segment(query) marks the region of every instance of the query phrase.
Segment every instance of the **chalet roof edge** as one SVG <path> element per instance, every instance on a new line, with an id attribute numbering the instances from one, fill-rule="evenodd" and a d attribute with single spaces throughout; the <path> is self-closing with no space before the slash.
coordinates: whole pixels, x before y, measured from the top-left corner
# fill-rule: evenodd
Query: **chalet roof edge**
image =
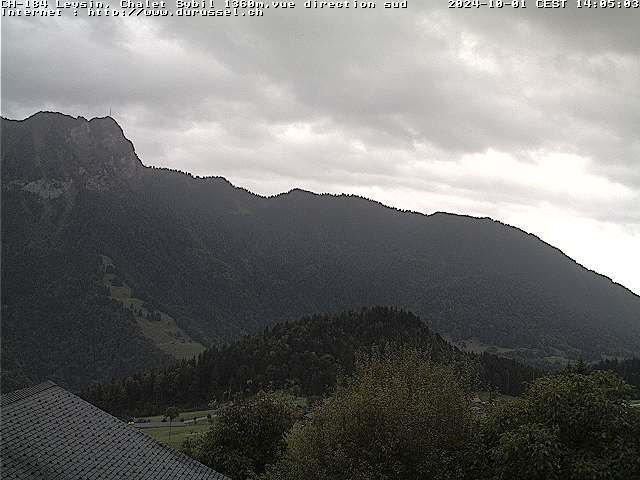
<path id="1" fill-rule="evenodd" d="M 0 425 L 0 468 L 3 478 L 46 478 L 50 480 L 74 480 L 80 478 L 100 478 L 106 480 L 136 479 L 165 480 L 231 480 L 224 475 L 136 429 L 51 381 L 46 382 L 2 395 L 2 403 Z"/>
<path id="2" fill-rule="evenodd" d="M 51 381 L 45 381 L 45 382 L 32 386 L 10 392 L 4 393 L 1 396 L 1 401 L 0 405 L 5 406 L 25 399 L 49 389 L 56 387 L 61 388 L 55 383 Z"/>

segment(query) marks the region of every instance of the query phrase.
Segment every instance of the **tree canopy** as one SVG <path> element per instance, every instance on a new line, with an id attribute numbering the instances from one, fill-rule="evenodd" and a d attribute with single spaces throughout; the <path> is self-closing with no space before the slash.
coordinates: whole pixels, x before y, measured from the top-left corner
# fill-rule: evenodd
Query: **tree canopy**
<path id="1" fill-rule="evenodd" d="M 334 480 L 344 479 L 367 480 L 431 478 L 435 479 L 456 478 L 460 471 L 460 457 L 472 435 L 473 420 L 469 402 L 469 395 L 450 366 L 435 364 L 418 351 L 406 351 L 383 356 L 375 357 L 357 366 L 353 380 L 340 387 L 329 400 L 318 407 L 309 422 L 297 424 L 287 437 L 288 449 L 283 459 L 269 471 L 268 479 L 306 480 L 311 479 Z"/>
<path id="2" fill-rule="evenodd" d="M 199 461 L 236 479 L 252 478 L 256 475 L 262 473 L 267 465 L 280 457 L 285 447 L 285 435 L 300 415 L 291 398 L 285 395 L 267 394 L 261 393 L 255 397 L 236 401 L 224 407 L 220 410 L 214 427 L 201 437 L 185 441 L 183 451 Z"/>
<path id="3" fill-rule="evenodd" d="M 420 350 L 407 348 L 393 351 L 374 352 L 357 360 L 352 374 L 343 378 L 330 396 L 317 402 L 312 411 L 303 416 L 286 397 L 270 394 L 236 401 L 222 410 L 220 419 L 202 439 L 185 443 L 187 453 L 238 480 L 260 478 L 265 480 L 406 480 L 424 478 L 439 480 L 626 480 L 640 478 L 640 410 L 628 402 L 632 388 L 613 372 L 596 371 L 583 373 L 566 372 L 537 379 L 520 398 L 474 408 L 469 371 L 435 362 Z"/>
<path id="4" fill-rule="evenodd" d="M 541 378 L 531 385 L 522 399 L 502 405 L 490 414 L 482 425 L 477 442 L 478 449 L 474 458 L 479 465 L 478 478 L 497 480 L 517 478 L 525 480 L 604 480 L 640 478 L 640 412 L 626 401 L 632 391 L 630 386 L 614 373 L 597 371 L 589 374 L 566 374 Z"/>

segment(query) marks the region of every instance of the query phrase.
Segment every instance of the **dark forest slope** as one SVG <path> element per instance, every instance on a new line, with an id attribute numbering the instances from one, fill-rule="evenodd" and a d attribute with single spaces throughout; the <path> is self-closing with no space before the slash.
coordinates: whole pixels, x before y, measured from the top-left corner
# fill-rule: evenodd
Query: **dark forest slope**
<path id="1" fill-rule="evenodd" d="M 427 354 L 432 361 L 452 365 L 465 374 L 471 385 L 478 389 L 497 389 L 512 396 L 522 394 L 526 383 L 532 381 L 539 372 L 511 360 L 487 354 L 478 355 L 462 352 L 431 331 L 412 313 L 383 307 L 375 307 L 355 311 L 343 312 L 333 316 L 315 316 L 275 325 L 261 334 L 245 337 L 222 348 L 205 351 L 196 358 L 165 369 L 155 369 L 107 384 L 96 384 L 85 390 L 82 395 L 92 403 L 116 415 L 146 415 L 163 412 L 167 407 L 178 405 L 185 408 L 203 407 L 212 399 L 224 401 L 241 396 L 252 395 L 262 390 L 287 390 L 306 397 L 327 395 L 335 388 L 339 375 L 352 375 L 357 357 L 409 348 Z"/>
<path id="2" fill-rule="evenodd" d="M 74 386 L 136 370 L 168 359 L 149 335 L 144 336 L 131 313 L 105 295 L 99 271 L 101 254 L 113 260 L 118 276 L 148 308 L 172 317 L 184 334 L 205 345 L 218 344 L 261 329 L 270 324 L 320 312 L 334 312 L 378 303 L 412 309 L 436 331 L 460 340 L 475 338 L 486 344 L 516 349 L 514 354 L 534 358 L 553 356 L 596 358 L 601 354 L 628 355 L 640 353 L 640 298 L 606 278 L 587 270 L 534 236 L 495 221 L 440 213 L 429 216 L 395 210 L 357 196 L 318 195 L 298 190 L 266 199 L 235 187 L 222 178 L 196 178 L 180 172 L 144 167 L 118 125 L 110 118 L 88 120 L 42 112 L 23 121 L 2 120 L 2 253 L 3 378 L 9 385 L 53 375 L 57 381 Z"/>

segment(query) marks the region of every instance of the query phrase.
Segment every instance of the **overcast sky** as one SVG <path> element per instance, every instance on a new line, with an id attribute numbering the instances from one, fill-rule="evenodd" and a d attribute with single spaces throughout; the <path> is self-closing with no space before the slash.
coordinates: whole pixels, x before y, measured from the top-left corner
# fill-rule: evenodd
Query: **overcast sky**
<path id="1" fill-rule="evenodd" d="M 534 233 L 583 264 L 640 294 L 640 9 L 578 10 L 571 4 L 565 11 L 530 8 L 451 10 L 446 1 L 409 1 L 409 9 L 319 11 L 300 8 L 290 11 L 268 10 L 263 18 L 220 19 L 152 18 L 2 18 L 2 115 L 20 119 L 42 109 L 89 117 L 106 115 L 110 108 L 145 164 L 175 168 L 199 175 L 219 175 L 260 194 L 273 194 L 299 187 L 318 192 L 355 193 L 398 207 L 429 213 L 443 211 L 495 218 Z"/>

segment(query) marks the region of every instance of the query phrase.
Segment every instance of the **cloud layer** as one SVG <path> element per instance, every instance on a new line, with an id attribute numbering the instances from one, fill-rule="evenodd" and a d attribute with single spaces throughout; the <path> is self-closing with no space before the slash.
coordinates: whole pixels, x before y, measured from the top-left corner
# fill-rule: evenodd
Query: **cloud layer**
<path id="1" fill-rule="evenodd" d="M 426 212 L 451 211 L 496 218 L 535 233 L 584 264 L 640 293 L 640 116 L 640 36 L 637 32 L 640 10 L 591 10 L 495 9 L 451 10 L 443 2 L 409 2 L 408 10 L 322 11 L 299 8 L 289 11 L 270 11 L 260 19 L 111 18 L 3 19 L 2 24 L 2 113 L 17 119 L 48 108 L 86 117 L 105 115 L 111 108 L 145 164 L 172 167 L 202 175 L 220 175 L 259 193 L 272 194 L 298 187 L 325 192 L 355 192 L 395 206 Z"/>

